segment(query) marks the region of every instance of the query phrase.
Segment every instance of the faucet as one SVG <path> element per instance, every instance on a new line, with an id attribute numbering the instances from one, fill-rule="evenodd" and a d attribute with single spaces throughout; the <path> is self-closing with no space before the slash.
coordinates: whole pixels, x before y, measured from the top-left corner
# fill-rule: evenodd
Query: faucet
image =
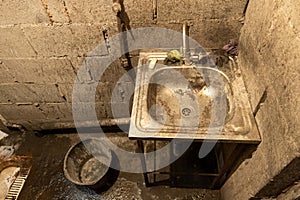
<path id="1" fill-rule="evenodd" d="M 188 37 L 189 35 L 188 36 L 189 32 L 189 27 L 186 22 L 183 25 L 183 40 L 182 45 L 183 43 L 182 52 L 183 50 L 183 55 L 186 61 L 189 62 L 190 56 L 189 41 Z"/>

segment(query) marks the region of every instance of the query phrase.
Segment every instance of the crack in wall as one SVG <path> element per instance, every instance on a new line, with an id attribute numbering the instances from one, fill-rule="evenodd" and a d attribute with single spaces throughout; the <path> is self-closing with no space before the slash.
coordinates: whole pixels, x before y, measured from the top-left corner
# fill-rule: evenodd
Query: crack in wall
<path id="1" fill-rule="evenodd" d="M 38 52 L 37 51 L 31 43 L 28 37 L 26 36 L 25 31 L 23 27 L 20 28 L 26 40 L 34 52 L 36 56 L 35 55 L 36 59 L 38 56 Z"/>
<path id="2" fill-rule="evenodd" d="M 57 89 L 58 93 L 62 99 L 66 102 L 67 102 L 67 99 L 65 95 L 60 89 L 58 84 L 55 84 L 55 86 Z"/>
<path id="3" fill-rule="evenodd" d="M 243 12 L 243 16 L 245 16 L 248 8 L 249 2 L 251 0 L 247 0 L 247 1 L 244 8 Z"/>
<path id="4" fill-rule="evenodd" d="M 268 94 L 267 90 L 269 89 L 267 88 L 266 88 L 263 93 L 256 107 L 255 108 L 253 114 L 255 118 L 257 114 L 261 107 L 265 102 L 267 98 Z"/>
<path id="5" fill-rule="evenodd" d="M 68 60 L 70 64 L 75 75 L 76 77 L 77 75 L 77 71 L 71 60 Z"/>

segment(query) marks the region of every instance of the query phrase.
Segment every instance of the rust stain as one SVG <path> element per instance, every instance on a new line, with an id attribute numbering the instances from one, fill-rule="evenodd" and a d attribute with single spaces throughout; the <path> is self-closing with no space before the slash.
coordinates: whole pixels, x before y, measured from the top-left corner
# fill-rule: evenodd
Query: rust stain
<path id="1" fill-rule="evenodd" d="M 42 5 L 44 8 L 46 12 L 46 14 L 47 14 L 50 21 L 51 25 L 55 22 L 54 21 L 52 17 L 53 17 L 50 12 L 48 6 L 47 2 L 45 0 L 41 0 L 42 4 Z"/>
<path id="2" fill-rule="evenodd" d="M 69 11 L 66 5 L 66 3 L 67 2 L 63 1 L 64 9 L 65 7 L 65 12 L 67 16 L 68 20 L 69 23 L 73 23 L 72 22 Z"/>

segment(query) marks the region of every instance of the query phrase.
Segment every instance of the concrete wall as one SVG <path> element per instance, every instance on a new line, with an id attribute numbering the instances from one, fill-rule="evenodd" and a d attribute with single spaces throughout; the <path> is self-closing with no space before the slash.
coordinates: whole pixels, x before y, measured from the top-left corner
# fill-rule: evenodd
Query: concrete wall
<path id="1" fill-rule="evenodd" d="M 226 183 L 221 190 L 223 199 L 234 199 L 238 200 L 253 197 L 277 196 L 280 192 L 295 180 L 300 179 L 299 169 L 300 145 L 300 115 L 299 99 L 300 95 L 299 81 L 300 69 L 299 65 L 300 61 L 299 53 L 300 49 L 300 4 L 291 0 L 279 1 L 281 0 L 250 0 L 246 18 L 245 24 L 241 31 L 239 63 L 242 68 L 253 109 L 258 105 L 263 94 L 265 91 L 266 97 L 257 114 L 256 118 L 262 137 L 262 142 L 252 158 L 244 162 Z M 294 173 L 288 175 L 290 170 L 285 170 L 291 163 L 299 163 L 293 167 Z"/>
<path id="2" fill-rule="evenodd" d="M 72 90 L 77 71 L 81 65 L 89 51 L 95 48 L 103 39 L 102 30 L 107 29 L 110 36 L 117 32 L 116 18 L 111 8 L 112 0 L 86 0 L 82 1 L 66 0 L 40 0 L 36 1 L 26 0 L 2 0 L 0 5 L 0 114 L 10 123 L 20 124 L 28 128 L 40 129 L 42 124 L 48 124 L 50 129 L 52 122 L 72 122 L 71 101 Z M 125 10 L 129 17 L 132 28 L 151 26 L 159 26 L 181 31 L 182 22 L 187 21 L 194 26 L 191 29 L 191 37 L 199 41 L 202 46 L 212 48 L 224 46 L 229 39 L 238 37 L 241 25 L 238 21 L 242 14 L 246 0 L 231 1 L 227 0 L 209 0 L 205 1 L 191 0 L 176 0 L 172 1 L 166 0 L 124 0 Z M 110 103 L 110 97 L 114 84 L 109 82 L 115 82 L 124 72 L 117 61 L 110 67 L 98 89 L 100 94 L 106 94 L 97 100 L 99 118 L 111 118 Z M 155 1 L 157 4 L 157 17 L 153 18 Z"/>

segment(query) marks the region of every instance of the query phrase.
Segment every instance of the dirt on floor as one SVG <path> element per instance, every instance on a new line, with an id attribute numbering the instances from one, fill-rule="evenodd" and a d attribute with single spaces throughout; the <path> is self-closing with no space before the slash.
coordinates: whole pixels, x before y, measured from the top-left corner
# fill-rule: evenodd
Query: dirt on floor
<path id="1" fill-rule="evenodd" d="M 63 160 L 68 149 L 79 140 L 77 133 L 63 133 L 59 131 L 40 137 L 31 132 L 9 131 L 9 137 L 0 141 L 0 145 L 12 145 L 16 148 L 15 155 L 32 156 L 32 166 L 31 171 L 19 196 L 19 200 L 65 200 L 116 200 L 132 200 L 136 199 L 155 200 L 191 200 L 195 199 L 204 200 L 219 200 L 219 191 L 200 189 L 172 188 L 165 186 L 160 186 L 146 187 L 144 183 L 143 174 L 120 173 L 115 183 L 106 191 L 101 193 L 97 193 L 89 188 L 81 186 L 81 187 L 75 185 L 65 178 L 63 171 Z M 122 134 L 119 136 L 115 137 L 114 141 L 120 141 L 120 144 L 126 144 L 126 146 L 132 148 L 136 142 L 130 140 Z"/>

